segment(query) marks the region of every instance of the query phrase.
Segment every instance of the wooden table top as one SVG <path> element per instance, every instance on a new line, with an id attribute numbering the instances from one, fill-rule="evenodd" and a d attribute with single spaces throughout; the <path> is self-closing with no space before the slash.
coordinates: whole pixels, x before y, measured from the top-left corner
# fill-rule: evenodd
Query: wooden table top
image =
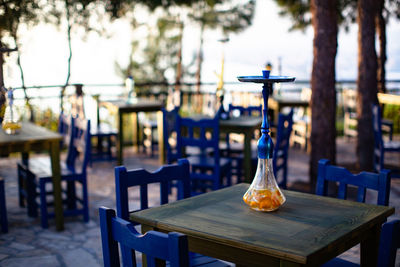
<path id="1" fill-rule="evenodd" d="M 122 100 L 114 100 L 102 101 L 102 104 L 106 106 L 113 106 L 117 107 L 120 111 L 127 112 L 151 111 L 158 110 L 162 110 L 160 109 L 164 106 L 162 102 L 162 101 L 138 98 L 130 101 Z"/>
<path id="2" fill-rule="evenodd" d="M 261 128 L 262 119 L 261 117 L 249 116 L 243 116 L 239 117 L 231 117 L 230 119 L 226 120 L 220 120 L 219 123 L 220 127 L 223 128 Z"/>
<path id="3" fill-rule="evenodd" d="M 0 146 L 8 146 L 12 144 L 19 144 L 29 142 L 33 142 L 31 143 L 46 141 L 62 140 L 62 136 L 58 133 L 45 128 L 34 124 L 29 122 L 23 122 L 22 125 L 21 130 L 18 134 L 10 135 L 6 134 L 4 131 L 0 130 Z"/>
<path id="4" fill-rule="evenodd" d="M 243 202 L 242 197 L 249 185 L 245 184 L 240 184 L 231 187 L 153 208 L 137 212 L 131 214 L 131 220 L 165 231 L 177 231 L 199 239 L 238 248 L 242 251 L 249 251 L 302 264 L 312 264 L 324 262 L 352 246 L 361 240 L 371 228 L 382 222 L 395 211 L 392 207 L 379 206 L 290 191 L 283 191 L 287 199 L 286 203 L 275 212 L 259 212 L 252 210 Z"/>

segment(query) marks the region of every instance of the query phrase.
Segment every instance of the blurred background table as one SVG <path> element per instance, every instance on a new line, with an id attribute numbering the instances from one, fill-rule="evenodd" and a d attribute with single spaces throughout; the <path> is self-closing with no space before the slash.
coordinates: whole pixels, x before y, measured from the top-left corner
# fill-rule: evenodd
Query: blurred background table
<path id="1" fill-rule="evenodd" d="M 5 131 L 0 131 L 0 151 L 5 154 L 16 152 L 21 152 L 23 161 L 29 164 L 28 157 L 29 152 L 34 151 L 40 152 L 48 149 L 51 160 L 51 165 L 53 177 L 53 188 L 55 212 L 56 229 L 60 231 L 64 229 L 64 223 L 62 202 L 61 195 L 61 185 L 60 162 L 60 143 L 62 139 L 62 135 L 31 123 L 25 122 L 22 125 L 20 133 L 13 135 L 8 135 L 3 132 Z"/>
<path id="2" fill-rule="evenodd" d="M 162 114 L 161 110 L 164 105 L 161 101 L 145 99 L 135 98 L 128 101 L 122 100 L 115 100 L 101 101 L 101 104 L 109 108 L 118 108 L 118 127 L 117 150 L 117 156 L 118 164 L 121 165 L 123 164 L 123 139 L 124 135 L 123 130 L 124 130 L 123 123 L 123 115 L 133 113 L 133 142 L 136 151 L 138 151 L 139 147 L 140 138 L 139 133 L 139 127 L 138 112 L 157 112 L 157 126 L 159 147 L 159 151 L 164 151 L 163 132 L 163 125 Z M 165 160 L 164 153 L 159 153 L 160 163 L 163 164 Z"/>

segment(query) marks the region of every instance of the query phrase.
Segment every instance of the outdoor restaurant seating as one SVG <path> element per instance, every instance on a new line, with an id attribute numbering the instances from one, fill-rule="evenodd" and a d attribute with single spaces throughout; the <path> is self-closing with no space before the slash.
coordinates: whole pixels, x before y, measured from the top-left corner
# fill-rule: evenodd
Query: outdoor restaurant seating
<path id="1" fill-rule="evenodd" d="M 189 266 L 188 241 L 186 236 L 180 233 L 172 232 L 167 234 L 155 231 L 150 231 L 143 235 L 137 232 L 130 222 L 115 216 L 115 211 L 101 206 L 99 209 L 104 266 L 111 267 L 120 266 L 120 261 L 119 257 L 118 242 L 123 246 L 127 247 L 131 250 L 140 252 L 146 255 L 147 266 L 152 267 L 158 266 L 159 260 L 168 261 L 171 267 L 184 267 Z M 123 266 L 136 266 L 136 262 L 128 264 L 125 261 Z M 136 260 L 134 251 L 133 254 L 133 260 Z"/>
<path id="2" fill-rule="evenodd" d="M 383 224 L 380 237 L 379 246 L 378 262 L 377 266 L 395 267 L 396 255 L 397 250 L 400 246 L 400 220 L 394 220 Z M 361 265 L 339 258 L 334 258 L 333 260 L 329 261 L 320 267 L 357 267 Z"/>
<path id="3" fill-rule="evenodd" d="M 320 159 L 318 167 L 318 173 L 316 189 L 316 194 L 324 196 L 328 195 L 328 186 L 330 181 L 339 183 L 338 188 L 338 193 L 337 197 L 341 199 L 347 199 L 348 185 L 350 185 L 358 188 L 357 192 L 356 201 L 361 202 L 365 202 L 367 189 L 373 190 L 377 192 L 377 205 L 382 205 L 387 206 L 389 202 L 390 191 L 391 175 L 390 170 L 381 170 L 380 173 L 362 172 L 358 174 L 351 174 L 346 168 L 337 166 L 331 165 L 329 160 L 325 159 Z"/>
<path id="4" fill-rule="evenodd" d="M 108 161 L 117 159 L 112 154 L 112 147 L 116 144 L 114 144 L 118 134 L 117 130 L 108 123 L 102 122 L 100 114 L 103 109 L 102 109 L 100 104 L 99 95 L 92 96 L 96 102 L 97 121 L 97 125 L 93 125 L 91 128 L 91 136 L 92 142 L 94 139 L 96 145 L 92 147 L 90 162 L 104 160 L 108 160 Z"/>
<path id="5" fill-rule="evenodd" d="M 382 129 L 382 125 L 381 110 L 379 105 L 373 105 L 372 108 L 373 130 L 374 134 L 374 157 L 373 161 L 374 171 L 378 172 L 384 168 L 385 156 L 385 152 L 400 152 L 400 142 L 391 140 L 387 141 L 383 140 Z"/>
<path id="6" fill-rule="evenodd" d="M 142 210 L 149 208 L 148 186 L 152 184 L 160 184 L 160 205 L 169 203 L 169 188 L 170 183 L 175 182 L 178 191 L 177 194 L 177 200 L 190 197 L 191 196 L 190 185 L 190 168 L 188 160 L 184 159 L 180 159 L 177 164 L 165 165 L 154 172 L 149 172 L 143 169 L 129 170 L 128 172 L 125 167 L 121 166 L 115 168 L 115 178 L 116 198 L 117 216 L 125 220 L 129 220 L 129 216 L 130 212 Z M 191 260 L 191 266 L 203 265 L 208 266 L 207 264 L 217 267 L 218 266 L 225 266 L 227 265 L 213 258 L 197 254 L 191 253 L 190 262 Z M 128 187 L 140 187 L 140 208 L 133 211 L 129 210 Z M 123 259 L 124 265 L 128 265 L 132 264 L 131 250 L 121 245 L 121 251 Z M 133 225 L 137 225 L 138 224 L 132 221 Z"/>
<path id="7" fill-rule="evenodd" d="M 284 114 L 280 113 L 278 119 L 276 139 L 273 156 L 273 168 L 275 177 L 277 181 L 280 188 L 287 189 L 288 159 L 289 143 L 291 135 L 293 122 L 293 108 L 288 114 Z"/>
<path id="8" fill-rule="evenodd" d="M 177 130 L 177 149 L 179 158 L 183 158 L 182 150 L 189 148 L 196 148 L 199 150 L 199 154 L 194 154 L 187 157 L 191 166 L 191 171 L 192 193 L 200 193 L 204 192 L 208 189 L 216 190 L 231 185 L 231 160 L 228 158 L 223 158 L 220 156 L 219 145 L 219 117 L 218 115 L 211 119 L 201 119 L 197 120 L 190 118 L 184 118 L 178 115 L 176 124 Z M 226 178 L 225 183 L 223 178 Z"/>
<path id="9" fill-rule="evenodd" d="M 169 111 L 168 111 L 164 108 L 162 109 L 163 115 L 163 132 L 164 142 L 166 154 L 166 160 L 168 164 L 171 164 L 177 161 L 180 153 L 178 153 L 177 148 L 177 142 L 176 138 L 177 134 L 177 128 L 176 126 L 177 116 L 179 112 L 179 107 L 175 107 L 175 108 Z"/>
<path id="10" fill-rule="evenodd" d="M 7 233 L 8 231 L 8 225 L 7 212 L 5 195 L 4 180 L 1 176 L 0 179 L 0 219 L 1 229 L 3 233 Z"/>
<path id="11" fill-rule="evenodd" d="M 69 129 L 69 137 L 67 141 L 68 150 L 65 164 L 61 164 L 61 180 L 66 183 L 65 193 L 66 197 L 65 201 L 66 207 L 64 210 L 64 216 L 69 216 L 82 215 L 85 222 L 89 221 L 87 178 L 87 174 L 86 170 L 89 162 L 91 148 L 90 137 L 90 120 L 85 120 L 77 118 L 72 118 Z M 31 216 L 37 216 L 37 206 L 36 197 L 40 196 L 41 224 L 43 228 L 48 228 L 48 218 L 53 217 L 54 213 L 49 212 L 47 207 L 53 204 L 47 200 L 47 196 L 53 192 L 45 187 L 52 184 L 51 166 L 49 158 L 39 157 L 29 160 L 29 165 L 22 163 L 18 163 L 18 175 L 20 198 L 20 205 L 24 203 L 25 197 L 29 207 L 33 207 L 34 211 L 29 211 Z M 81 184 L 81 196 L 78 196 L 76 190 L 76 183 Z"/>
<path id="12" fill-rule="evenodd" d="M 239 183 L 242 179 L 243 162 L 243 152 L 244 148 L 242 139 L 236 138 L 239 134 L 232 134 L 226 133 L 226 148 L 221 150 L 223 155 L 230 158 L 232 162 L 232 174 L 236 175 Z M 235 116 L 233 117 L 244 116 L 262 116 L 262 105 L 256 106 L 247 106 L 247 107 L 229 104 L 229 116 Z"/>
<path id="13" fill-rule="evenodd" d="M 356 175 L 351 174 L 346 168 L 330 165 L 330 161 L 322 158 L 319 162 L 317 183 L 316 190 L 316 194 L 324 196 L 328 195 L 328 182 L 330 181 L 339 183 L 338 188 L 338 198 L 343 199 L 347 199 L 347 187 L 349 184 L 358 188 L 357 192 L 356 201 L 361 202 L 365 202 L 367 189 L 377 191 L 377 205 L 383 205 L 388 206 L 389 202 L 390 190 L 391 174 L 389 170 L 382 170 L 378 173 L 362 172 Z M 382 229 L 380 243 L 378 263 L 378 266 L 394 266 L 394 262 L 396 255 L 395 249 L 396 250 L 400 243 L 400 221 L 397 220 L 393 222 L 384 224 Z M 337 258 L 336 258 L 323 265 L 324 267 L 333 266 L 359 266 L 359 265 Z M 390 261 L 393 265 L 387 265 Z M 385 261 L 386 264 L 382 265 Z"/>

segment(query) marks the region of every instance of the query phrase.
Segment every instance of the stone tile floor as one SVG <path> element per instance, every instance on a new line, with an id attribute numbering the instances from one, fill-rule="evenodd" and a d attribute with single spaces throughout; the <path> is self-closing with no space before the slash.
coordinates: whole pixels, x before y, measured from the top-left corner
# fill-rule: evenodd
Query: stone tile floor
<path id="1" fill-rule="evenodd" d="M 0 266 L 28 266 L 32 267 L 59 266 L 102 266 L 102 253 L 98 217 L 98 207 L 103 206 L 115 208 L 114 173 L 115 162 L 95 162 L 88 172 L 90 211 L 90 223 L 83 223 L 81 218 L 66 218 L 65 231 L 61 232 L 55 232 L 54 221 L 50 221 L 50 228 L 45 230 L 41 228 L 39 218 L 29 218 L 26 214 L 26 210 L 18 206 L 16 171 L 17 158 L 0 158 L 0 176 L 5 178 L 7 204 L 9 224 L 9 233 L 0 235 Z M 289 159 L 289 187 L 299 190 L 307 188 L 303 186 L 308 182 L 308 167 L 309 157 L 304 151 L 291 147 Z M 149 170 L 156 170 L 159 166 L 157 158 L 151 158 L 143 154 L 134 155 L 128 148 L 125 155 L 127 159 L 125 163 L 128 169 L 143 167 Z M 338 139 L 337 144 L 337 162 L 350 167 L 355 161 L 354 140 Z M 394 178 L 392 182 L 390 204 L 396 208 L 396 214 L 388 219 L 400 218 L 400 180 Z M 355 262 L 359 262 L 359 247 L 357 246 L 341 256 Z M 390 163 L 399 165 L 400 155 L 394 154 L 390 156 Z M 158 192 L 154 188 L 152 202 L 158 201 L 157 196 Z M 131 198 L 131 205 L 137 205 L 137 199 Z M 400 251 L 398 254 L 396 266 L 400 266 Z"/>

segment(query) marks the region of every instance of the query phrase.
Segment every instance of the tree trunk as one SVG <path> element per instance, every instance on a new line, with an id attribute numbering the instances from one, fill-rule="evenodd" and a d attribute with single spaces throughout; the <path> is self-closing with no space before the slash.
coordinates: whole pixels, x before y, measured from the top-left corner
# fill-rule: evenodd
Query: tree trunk
<path id="1" fill-rule="evenodd" d="M 358 0 L 358 15 L 357 20 L 359 29 L 358 36 L 358 67 L 357 90 L 357 117 L 358 123 L 357 128 L 358 132 L 357 145 L 357 158 L 359 166 L 361 170 L 372 170 L 374 142 L 374 139 L 372 127 L 372 118 L 371 105 L 378 102 L 377 97 L 377 60 L 375 48 L 375 17 L 377 8 L 377 4 L 376 0 Z"/>
<path id="2" fill-rule="evenodd" d="M 312 94 L 311 97 L 311 146 L 310 169 L 310 179 L 312 191 L 314 190 L 316 182 L 318 162 L 321 158 L 326 158 L 335 163 L 336 149 L 336 129 L 335 125 L 336 117 L 336 101 L 335 78 L 335 59 L 337 51 L 337 35 L 338 31 L 337 20 L 337 4 L 336 0 L 332 1 L 320 0 L 312 0 L 311 5 L 312 21 L 314 30 L 313 57 L 313 65 L 311 81 Z"/>
<path id="3" fill-rule="evenodd" d="M 376 30 L 378 35 L 379 41 L 379 55 L 377 59 L 378 66 L 377 75 L 378 92 L 386 93 L 385 79 L 386 73 L 385 74 L 386 52 L 386 20 L 385 20 L 383 12 L 384 12 L 384 8 L 385 0 L 379 0 L 378 7 L 378 11 L 376 15 Z"/>

